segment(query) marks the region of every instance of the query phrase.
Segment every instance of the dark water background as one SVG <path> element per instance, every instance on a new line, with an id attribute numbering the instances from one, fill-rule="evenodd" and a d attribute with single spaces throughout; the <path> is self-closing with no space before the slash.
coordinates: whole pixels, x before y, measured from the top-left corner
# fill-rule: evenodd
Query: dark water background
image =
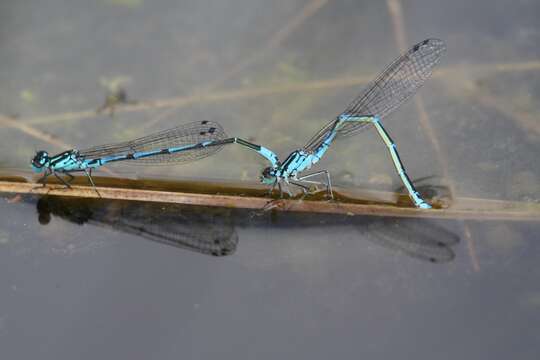
<path id="1" fill-rule="evenodd" d="M 0 350 L 6 359 L 61 359 L 134 358 L 177 359 L 300 358 L 537 359 L 540 348 L 539 222 L 483 221 L 431 221 L 270 213 L 257 217 L 248 212 L 142 204 L 76 202 L 54 198 L 21 197 L 4 194 L 0 200 Z M 371 78 L 399 54 L 393 20 L 386 1 L 228 0 L 224 1 L 120 0 L 84 1 L 49 1 L 1 2 L 0 7 L 0 113 L 32 126 L 68 144 L 82 147 L 124 140 L 181 123 L 203 119 L 220 121 L 229 133 L 266 145 L 282 156 L 301 145 L 351 100 L 363 84 L 347 85 L 348 78 Z M 537 203 L 540 196 L 539 136 L 540 50 L 539 2 L 533 1 L 450 1 L 403 0 L 401 6 L 408 46 L 430 36 L 445 39 L 449 50 L 439 70 L 420 93 L 447 165 L 441 163 L 428 135 L 422 130 L 413 100 L 385 122 L 412 177 L 453 184 L 454 196 Z M 336 144 L 319 166 L 330 170 L 336 185 L 391 190 L 401 186 L 380 140 L 370 131 Z M 256 156 L 234 147 L 190 166 L 113 169 L 125 176 L 213 179 L 254 182 L 264 165 Z M 3 173 L 28 169 L 28 160 L 38 148 L 58 152 L 64 149 L 4 126 L 0 131 L 0 167 Z M 175 109 L 94 114 L 109 90 L 119 83 L 132 99 L 143 101 L 177 100 Z"/>

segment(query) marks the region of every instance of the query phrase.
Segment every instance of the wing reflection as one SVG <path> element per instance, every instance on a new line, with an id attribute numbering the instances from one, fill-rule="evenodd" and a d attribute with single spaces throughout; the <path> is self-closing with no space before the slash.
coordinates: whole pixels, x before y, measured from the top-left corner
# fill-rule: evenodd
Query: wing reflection
<path id="1" fill-rule="evenodd" d="M 453 247 L 461 241 L 459 235 L 443 226 L 443 222 L 450 222 L 421 218 L 402 218 L 367 216 L 330 216 L 322 214 L 281 214 L 275 212 L 265 220 L 271 222 L 270 226 L 287 228 L 312 227 L 343 226 L 345 234 L 347 226 L 351 226 L 361 234 L 361 238 L 376 244 L 414 258 L 435 263 L 444 263 L 452 261 L 455 257 Z M 338 240 L 340 234 L 320 232 Z M 259 218 L 259 221 L 265 221 Z"/>
<path id="2" fill-rule="evenodd" d="M 39 222 L 43 225 L 49 224 L 52 215 L 79 225 L 88 224 L 109 228 L 160 243 L 194 251 L 203 254 L 215 256 L 224 256 L 232 254 L 237 250 L 238 238 L 229 211 L 223 209 L 166 204 L 147 203 L 128 201 L 118 201 L 98 199 L 81 199 L 46 196 L 40 198 L 37 203 L 37 209 L 39 216 Z"/>
<path id="3" fill-rule="evenodd" d="M 452 247 L 461 241 L 458 235 L 439 225 L 429 220 L 424 219 L 392 218 L 382 218 L 367 224 L 362 227 L 367 239 L 382 246 L 395 250 L 415 258 L 435 263 L 442 263 L 451 261 L 456 257 Z"/>
<path id="4" fill-rule="evenodd" d="M 321 228 L 320 236 L 339 239 L 339 235 L 330 230 L 324 231 L 327 227 L 343 227 L 344 238 L 352 238 L 346 235 L 348 230 L 360 234 L 361 238 L 414 258 L 435 263 L 443 263 L 451 261 L 456 257 L 452 248 L 461 241 L 459 236 L 437 221 L 429 219 L 397 218 L 366 216 L 362 217 L 340 216 L 324 214 L 287 213 L 271 211 L 255 217 L 249 215 L 253 212 L 245 210 L 233 210 L 209 207 L 96 199 L 82 199 L 47 196 L 39 199 L 37 205 L 40 223 L 47 225 L 53 216 L 79 225 L 88 224 L 109 228 L 153 241 L 214 256 L 224 256 L 233 254 L 236 250 L 238 243 L 236 228 L 254 228 L 272 235 L 273 229 L 284 228 Z"/>

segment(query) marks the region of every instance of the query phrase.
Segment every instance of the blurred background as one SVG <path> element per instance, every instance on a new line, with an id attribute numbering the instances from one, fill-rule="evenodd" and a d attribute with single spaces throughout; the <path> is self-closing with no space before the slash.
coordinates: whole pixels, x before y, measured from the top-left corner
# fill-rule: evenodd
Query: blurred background
<path id="1" fill-rule="evenodd" d="M 246 212 L 213 213 L 208 209 L 189 210 L 170 207 L 139 207 L 138 211 L 109 203 L 100 207 L 4 194 L 0 206 L 0 347 L 7 358 L 79 359 L 112 358 L 245 358 L 274 359 L 278 357 L 321 359 L 330 357 L 503 358 L 536 359 L 540 338 L 539 223 L 509 221 L 404 221 L 396 219 L 269 214 L 258 217 Z M 125 0 L 0 2 L 0 174 L 30 176 L 29 161 L 37 149 L 57 152 L 126 140 L 191 121 L 216 120 L 231 134 L 269 147 L 282 157 L 306 143 L 317 130 L 344 109 L 360 90 L 402 52 L 423 39 L 435 37 L 446 41 L 448 53 L 418 96 L 384 121 L 413 180 L 428 177 L 433 184 L 447 186 L 453 197 L 498 200 L 537 205 L 540 195 L 540 101 L 540 30 L 538 1 L 346 0 L 227 0 L 219 1 Z M 318 166 L 329 170 L 337 186 L 393 191 L 401 185 L 381 140 L 372 130 L 335 144 Z M 182 167 L 114 167 L 115 173 L 134 178 L 205 179 L 252 184 L 265 166 L 257 155 L 232 145 L 212 157 Z M 172 223 L 167 235 L 149 228 L 161 219 L 159 230 Z M 178 246 L 191 252 L 145 240 L 149 238 Z M 204 251 L 192 247 L 204 238 Z"/>

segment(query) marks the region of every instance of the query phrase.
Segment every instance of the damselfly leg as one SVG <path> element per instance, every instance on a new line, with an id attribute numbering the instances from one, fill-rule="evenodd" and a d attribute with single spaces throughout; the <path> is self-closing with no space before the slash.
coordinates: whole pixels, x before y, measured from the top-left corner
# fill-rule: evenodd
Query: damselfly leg
<path id="1" fill-rule="evenodd" d="M 281 185 L 277 183 L 279 182 L 276 180 L 273 184 L 271 188 L 268 190 L 267 195 L 267 196 L 271 196 L 275 188 L 275 187 L 279 185 L 279 189 L 281 194 Z"/>
<path id="2" fill-rule="evenodd" d="M 299 181 L 307 183 L 317 184 L 324 185 L 326 188 L 327 194 L 330 199 L 333 199 L 333 193 L 330 176 L 329 172 L 326 170 L 322 170 L 320 171 L 308 174 L 297 179 L 299 180 Z M 307 180 L 305 179 L 311 178 L 315 176 L 321 175 L 324 174 L 327 182 L 311 180 Z"/>
<path id="3" fill-rule="evenodd" d="M 59 175 L 56 171 L 49 169 L 47 169 L 45 175 L 36 181 L 42 185 L 34 188 L 36 189 L 39 188 L 44 188 L 47 184 L 47 179 L 50 175 L 54 175 L 66 188 L 71 188 L 70 182 L 75 178 L 70 174 L 68 173 L 62 173 L 64 174 L 68 176 L 69 176 L 69 180 L 67 181 Z"/>
<path id="4" fill-rule="evenodd" d="M 45 187 L 47 183 L 47 179 L 50 175 L 54 175 L 60 182 L 68 188 L 71 188 L 70 182 L 71 182 L 73 178 L 74 177 L 67 173 L 63 173 L 70 176 L 70 180 L 68 181 L 67 181 L 60 176 L 57 172 L 52 170 L 48 170 L 48 171 L 43 177 L 38 180 L 38 182 L 42 183 L 42 187 Z"/>
<path id="5" fill-rule="evenodd" d="M 63 172 L 63 174 L 67 176 L 69 178 L 67 181 L 64 179 L 60 177 L 55 172 L 55 176 L 61 180 L 67 188 L 71 188 L 71 183 L 74 179 L 74 176 L 72 175 L 68 172 Z"/>
<path id="6" fill-rule="evenodd" d="M 100 197 L 101 199 L 101 196 L 99 192 L 96 187 L 91 175 L 92 170 L 91 168 L 87 171 L 85 168 L 84 171 L 90 183 L 97 194 L 99 198 Z"/>
<path id="7" fill-rule="evenodd" d="M 310 188 L 306 186 L 296 182 L 290 181 L 290 184 L 294 185 L 298 187 L 300 187 L 303 192 L 302 200 L 310 191 Z"/>
<path id="8" fill-rule="evenodd" d="M 41 187 L 45 187 L 47 182 L 47 178 L 52 174 L 52 170 L 46 168 L 44 176 L 37 180 L 37 182 L 42 184 Z"/>
<path id="9" fill-rule="evenodd" d="M 45 175 L 36 182 L 42 183 L 41 187 L 45 187 L 47 183 L 47 178 L 52 175 L 67 188 L 71 189 L 71 184 L 75 177 L 71 173 L 66 171 L 62 171 L 58 172 L 47 168 Z M 95 192 L 96 192 L 99 197 L 102 197 L 96 187 L 91 175 L 93 169 L 83 169 L 83 170 Z M 68 178 L 66 180 L 60 175 L 64 175 Z"/>
<path id="10" fill-rule="evenodd" d="M 211 121 L 203 120 L 182 125 L 132 140 L 113 144 L 102 145 L 82 150 L 76 149 L 67 150 L 51 157 L 46 151 L 37 151 L 31 162 L 31 167 L 35 172 L 45 174 L 40 180 L 45 186 L 48 176 L 53 175 L 63 184 L 69 188 L 73 177 L 70 173 L 77 172 L 84 172 L 96 193 L 101 197 L 91 176 L 92 170 L 110 163 L 125 162 L 129 164 L 149 165 L 158 164 L 184 163 L 205 158 L 219 151 L 227 143 L 225 132 L 219 124 Z M 67 181 L 61 175 L 69 177 Z"/>
<path id="11" fill-rule="evenodd" d="M 283 187 L 288 195 L 292 198 L 293 196 L 291 191 L 289 187 L 287 182 L 284 182 L 283 185 Z M 283 194 L 281 191 L 280 197 L 283 198 Z"/>

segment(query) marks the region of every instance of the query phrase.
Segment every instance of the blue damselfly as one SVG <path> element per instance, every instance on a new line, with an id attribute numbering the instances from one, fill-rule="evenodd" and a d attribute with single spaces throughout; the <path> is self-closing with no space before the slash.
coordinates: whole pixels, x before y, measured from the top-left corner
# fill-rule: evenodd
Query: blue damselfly
<path id="1" fill-rule="evenodd" d="M 261 182 L 272 186 L 270 193 L 277 185 L 282 196 L 282 184 L 286 187 L 287 192 L 291 195 L 288 184 L 292 184 L 299 187 L 306 193 L 310 190 L 305 184 L 320 184 L 325 186 L 329 197 L 333 198 L 330 176 L 328 170 L 323 170 L 301 176 L 302 172 L 309 169 L 321 159 L 333 141 L 356 134 L 372 125 L 376 130 L 388 149 L 397 172 L 415 206 L 424 209 L 428 209 L 432 207 L 422 199 L 410 180 L 397 152 L 396 145 L 382 125 L 381 119 L 390 114 L 408 99 L 413 96 L 429 77 L 446 49 L 444 42 L 437 39 L 427 39 L 417 44 L 393 62 L 351 102 L 349 106 L 339 115 L 327 124 L 303 147 L 294 151 L 281 163 L 276 154 L 267 148 L 238 139 L 234 141 L 256 151 L 270 162 L 270 166 L 264 169 L 261 178 Z M 313 178 L 324 174 L 326 181 L 315 181 Z"/>
<path id="2" fill-rule="evenodd" d="M 366 129 L 369 124 L 373 125 L 388 149 L 395 167 L 414 204 L 419 208 L 428 209 L 432 207 L 422 199 L 410 180 L 400 159 L 395 145 L 380 120 L 394 111 L 417 91 L 429 77 L 446 49 L 444 42 L 437 39 L 428 39 L 416 45 L 392 63 L 339 115 L 327 124 L 303 147 L 293 151 L 282 163 L 274 152 L 264 147 L 239 138 L 228 138 L 220 125 L 214 122 L 206 121 L 195 122 L 130 141 L 115 144 L 99 146 L 84 150 L 72 149 L 51 157 L 46 151 L 38 151 L 32 161 L 32 168 L 37 172 L 46 172 L 41 180 L 45 183 L 48 176 L 53 175 L 68 187 L 73 179 L 72 172 L 84 172 L 95 189 L 91 174 L 92 170 L 112 162 L 125 161 L 131 164 L 168 164 L 172 162 L 185 162 L 201 159 L 217 152 L 226 144 L 236 143 L 255 151 L 269 161 L 271 165 L 264 169 L 260 179 L 262 183 L 272 186 L 270 193 L 277 185 L 282 196 L 282 184 L 286 185 L 290 184 L 298 186 L 306 193 L 311 189 L 304 184 L 320 184 L 325 186 L 329 197 L 333 198 L 332 187 L 329 172 L 325 170 L 299 176 L 304 171 L 309 169 L 321 159 L 335 139 L 345 138 Z M 326 176 L 326 182 L 313 180 L 314 176 Z M 69 177 L 68 182 L 58 175 L 63 174 Z M 290 190 L 286 187 L 287 192 L 291 195 Z"/>
<path id="3" fill-rule="evenodd" d="M 222 127 L 217 123 L 210 121 L 199 121 L 186 124 L 133 140 L 114 144 L 98 146 L 83 150 L 73 149 L 51 156 L 45 151 L 38 151 L 30 163 L 35 172 L 45 174 L 40 180 L 45 185 L 48 176 L 53 175 L 65 185 L 70 188 L 70 183 L 74 178 L 71 174 L 75 172 L 84 172 L 95 190 L 95 184 L 91 176 L 92 170 L 107 164 L 122 161 L 130 164 L 141 165 L 150 165 L 180 163 L 198 160 L 214 154 L 222 148 L 226 135 Z M 59 175 L 66 175 L 68 179 L 64 179 Z"/>

